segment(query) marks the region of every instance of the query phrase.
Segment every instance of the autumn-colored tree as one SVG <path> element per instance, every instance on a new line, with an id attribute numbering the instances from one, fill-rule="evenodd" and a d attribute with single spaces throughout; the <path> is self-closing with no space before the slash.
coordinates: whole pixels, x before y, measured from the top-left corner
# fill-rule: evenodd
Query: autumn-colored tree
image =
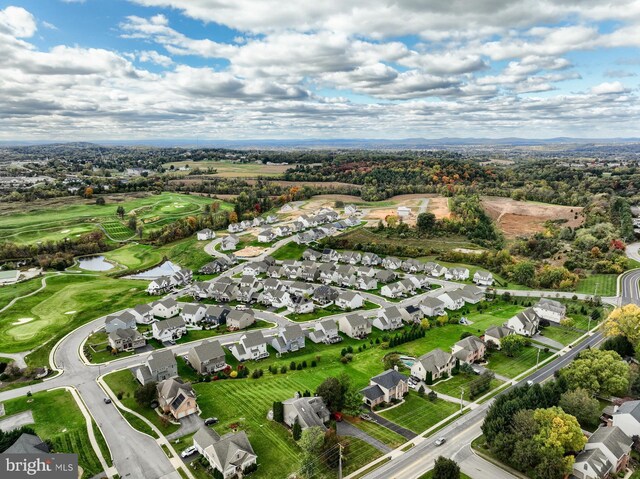
<path id="1" fill-rule="evenodd" d="M 220 207 L 220 202 L 218 201 L 216 201 L 211 204 L 211 211 L 215 213 L 219 211 Z"/>
<path id="2" fill-rule="evenodd" d="M 602 329 L 604 334 L 609 337 L 618 336 L 625 336 L 629 342 L 637 348 L 640 343 L 640 306 L 633 304 L 627 304 L 627 305 L 614 309 L 602 324 Z"/>
<path id="3" fill-rule="evenodd" d="M 91 187 L 90 186 L 86 188 L 84 194 L 85 198 L 89 199 L 93 197 L 94 189 Z"/>
<path id="4" fill-rule="evenodd" d="M 228 217 L 230 223 L 237 223 L 238 221 L 238 216 L 236 212 L 234 211 L 230 211 Z"/>
<path id="5" fill-rule="evenodd" d="M 533 418 L 538 426 L 538 432 L 533 438 L 539 442 L 546 448 L 556 450 L 563 455 L 568 452 L 582 450 L 586 442 L 586 439 L 576 418 L 572 415 L 565 413 L 560 407 L 553 407 L 545 409 L 536 409 L 533 414 Z"/>

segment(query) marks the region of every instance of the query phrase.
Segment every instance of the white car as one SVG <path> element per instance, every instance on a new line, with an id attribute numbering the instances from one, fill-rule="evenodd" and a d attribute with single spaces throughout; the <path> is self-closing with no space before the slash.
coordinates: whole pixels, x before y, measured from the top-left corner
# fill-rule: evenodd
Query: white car
<path id="1" fill-rule="evenodd" d="M 190 446 L 181 452 L 181 456 L 182 458 L 186 458 L 195 453 L 197 450 L 195 446 Z"/>
<path id="2" fill-rule="evenodd" d="M 434 444 L 436 445 L 434 446 L 440 446 L 446 442 L 446 438 L 444 437 L 440 437 L 438 438 L 437 438 Z"/>

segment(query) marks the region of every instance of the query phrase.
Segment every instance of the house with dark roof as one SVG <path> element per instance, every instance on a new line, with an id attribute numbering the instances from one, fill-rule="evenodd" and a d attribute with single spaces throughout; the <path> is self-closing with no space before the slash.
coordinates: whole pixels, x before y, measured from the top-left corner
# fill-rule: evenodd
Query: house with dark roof
<path id="1" fill-rule="evenodd" d="M 475 336 L 468 336 L 455 343 L 452 348 L 452 355 L 461 362 L 471 364 L 479 361 L 483 359 L 486 353 L 486 348 L 485 343 Z"/>
<path id="2" fill-rule="evenodd" d="M 312 299 L 321 305 L 326 306 L 334 303 L 337 298 L 338 298 L 339 294 L 338 290 L 330 286 L 326 285 L 321 285 L 315 289 L 312 295 Z"/>
<path id="3" fill-rule="evenodd" d="M 177 367 L 177 363 L 172 351 L 165 349 L 155 351 L 148 356 L 146 362 L 141 366 L 131 370 L 134 375 L 139 382 L 144 385 L 150 382 L 159 382 L 174 377 L 178 376 Z"/>
<path id="4" fill-rule="evenodd" d="M 594 449 L 599 449 L 612 465 L 612 473 L 617 473 L 627 467 L 629 461 L 633 440 L 622 431 L 619 427 L 614 426 L 612 427 L 599 427 L 594 434 L 590 436 L 584 449 L 587 451 Z"/>
<path id="5" fill-rule="evenodd" d="M 190 415 L 199 413 L 198 406 L 196 400 L 196 395 L 192 387 L 189 383 L 184 383 L 182 379 L 178 378 L 172 378 L 162 381 L 157 384 L 158 398 L 159 406 L 165 414 L 169 414 L 177 420 Z"/>
<path id="6" fill-rule="evenodd" d="M 146 340 L 136 329 L 118 329 L 108 334 L 108 341 L 111 348 L 119 352 L 122 351 L 129 351 L 146 346 Z"/>
<path id="7" fill-rule="evenodd" d="M 629 437 L 640 436 L 640 400 L 635 400 L 633 401 L 628 401 L 619 406 L 615 407 L 612 416 L 612 425 L 618 427 Z"/>
<path id="8" fill-rule="evenodd" d="M 50 450 L 47 444 L 40 439 L 37 435 L 26 433 L 22 433 L 14 443 L 7 449 L 2 454 L 48 454 Z"/>
<path id="9" fill-rule="evenodd" d="M 225 369 L 227 365 L 226 363 L 224 350 L 218 341 L 206 341 L 191 348 L 187 354 L 187 359 L 189 363 L 199 374 L 206 375 Z"/>
<path id="10" fill-rule="evenodd" d="M 329 422 L 330 418 L 330 413 L 321 397 L 294 397 L 283 402 L 284 410 L 284 421 L 289 427 L 293 427 L 296 422 L 300 425 L 303 430 L 310 427 L 319 427 L 326 429 L 325 424 Z"/>
<path id="11" fill-rule="evenodd" d="M 605 455 L 598 449 L 591 449 L 589 450 L 585 450 L 576 455 L 573 466 L 572 475 L 573 476 L 578 479 L 603 479 L 608 476 L 612 469 L 612 465 Z"/>
<path id="12" fill-rule="evenodd" d="M 455 358 L 450 354 L 438 348 L 437 348 L 419 357 L 411 367 L 411 375 L 424 382 L 427 378 L 429 372 L 433 380 L 439 379 L 444 375 L 450 375 L 452 370 L 455 365 Z"/>
<path id="13" fill-rule="evenodd" d="M 369 386 L 360 391 L 363 396 L 363 402 L 368 406 L 372 408 L 382 403 L 388 403 L 400 400 L 409 392 L 408 377 L 400 373 L 394 369 L 390 369 L 371 378 Z"/>
<path id="14" fill-rule="evenodd" d="M 245 432 L 241 431 L 228 433 L 221 437 L 212 429 L 208 427 L 201 427 L 193 437 L 193 444 L 198 452 L 206 459 L 212 468 L 220 472 L 225 479 L 236 477 L 243 477 L 243 473 L 254 467 L 257 463 L 257 456 L 254 451 Z"/>
<path id="15" fill-rule="evenodd" d="M 375 276 L 376 280 L 382 283 L 386 284 L 395 281 L 397 278 L 397 274 L 392 270 L 378 269 L 380 270 L 376 270 Z"/>
<path id="16" fill-rule="evenodd" d="M 516 333 L 512 329 L 502 326 L 495 326 L 489 328 L 485 331 L 484 338 L 485 345 L 489 345 L 491 343 L 495 344 L 496 349 L 501 349 L 501 340 L 505 337 Z"/>
<path id="17" fill-rule="evenodd" d="M 239 342 L 230 345 L 229 349 L 234 356 L 238 361 L 257 360 L 263 359 L 269 356 L 269 353 L 267 347 L 267 340 L 261 331 L 253 331 L 245 334 L 240 338 Z"/>
<path id="18" fill-rule="evenodd" d="M 305 347 L 305 336 L 301 327 L 297 324 L 291 324 L 283 328 L 280 328 L 278 335 L 274 336 L 271 345 L 280 353 L 295 352 Z"/>

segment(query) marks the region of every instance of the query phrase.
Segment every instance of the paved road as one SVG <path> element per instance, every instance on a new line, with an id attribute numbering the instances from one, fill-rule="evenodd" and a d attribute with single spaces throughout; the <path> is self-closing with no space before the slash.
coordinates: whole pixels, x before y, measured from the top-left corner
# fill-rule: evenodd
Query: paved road
<path id="1" fill-rule="evenodd" d="M 434 446 L 434 437 L 421 442 L 410 450 L 386 463 L 363 477 L 367 479 L 416 479 L 433 467 L 434 460 L 439 456 L 454 457 L 470 445 L 471 441 L 481 433 L 480 428 L 487 410 L 494 401 L 490 400 L 476 408 L 438 432 L 437 436 L 444 436 L 448 441 L 442 446 L 438 447 Z M 555 371 L 567 365 L 583 349 L 597 345 L 602 339 L 601 333 L 596 333 L 582 343 L 522 380 L 513 387 L 518 387 L 524 384 L 528 380 L 538 383 L 552 376 Z M 491 479 L 511 478 L 512 474 L 497 468 Z M 472 460 L 471 465 L 464 463 L 469 458 L 463 458 L 460 463 L 463 470 L 478 463 L 479 458 Z M 483 460 L 482 467 L 487 467 Z M 478 476 L 473 475 L 474 479 Z"/>

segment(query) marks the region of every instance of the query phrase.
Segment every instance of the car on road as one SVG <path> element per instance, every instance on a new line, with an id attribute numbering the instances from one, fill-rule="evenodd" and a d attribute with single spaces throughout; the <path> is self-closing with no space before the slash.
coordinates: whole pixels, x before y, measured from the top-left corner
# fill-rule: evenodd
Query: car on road
<path id="1" fill-rule="evenodd" d="M 111 404 L 112 400 L 110 398 L 106 397 L 103 400 L 105 404 Z"/>
<path id="2" fill-rule="evenodd" d="M 372 419 L 370 415 L 368 414 L 361 414 L 360 417 L 362 420 L 371 421 Z"/>
<path id="3" fill-rule="evenodd" d="M 207 427 L 208 426 L 216 424 L 218 422 L 218 418 L 214 417 L 210 417 L 206 419 L 205 418 L 204 423 Z"/>
<path id="4" fill-rule="evenodd" d="M 434 444 L 436 445 L 434 446 L 439 446 L 443 445 L 446 441 L 446 438 L 441 436 L 442 437 L 437 438 Z"/>
<path id="5" fill-rule="evenodd" d="M 236 304 L 235 309 L 239 311 L 243 311 L 247 309 L 247 306 L 243 305 L 237 305 Z"/>
<path id="6" fill-rule="evenodd" d="M 182 458 L 186 458 L 195 453 L 197 450 L 195 446 L 190 446 L 181 452 L 181 454 L 180 454 Z"/>
<path id="7" fill-rule="evenodd" d="M 527 382 L 526 382 L 528 386 L 533 386 L 534 384 L 535 383 L 531 380 L 527 380 Z"/>

